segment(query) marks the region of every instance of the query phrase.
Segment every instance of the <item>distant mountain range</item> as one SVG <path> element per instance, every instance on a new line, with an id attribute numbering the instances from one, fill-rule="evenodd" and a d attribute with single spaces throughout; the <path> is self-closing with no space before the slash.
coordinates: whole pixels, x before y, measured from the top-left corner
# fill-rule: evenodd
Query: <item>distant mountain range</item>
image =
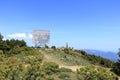
<path id="1" fill-rule="evenodd" d="M 86 49 L 84 50 L 89 54 L 93 54 L 97 56 L 102 56 L 100 57 L 106 58 L 112 61 L 116 62 L 119 58 L 117 54 L 117 53 L 112 52 L 108 51 L 108 52 L 98 50 Z"/>

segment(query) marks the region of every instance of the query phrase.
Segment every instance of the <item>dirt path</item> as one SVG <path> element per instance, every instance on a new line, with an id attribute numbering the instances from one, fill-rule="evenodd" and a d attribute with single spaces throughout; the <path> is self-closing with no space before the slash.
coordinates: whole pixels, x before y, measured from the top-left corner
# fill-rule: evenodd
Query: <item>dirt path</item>
<path id="1" fill-rule="evenodd" d="M 57 62 L 58 63 L 60 68 L 64 67 L 65 68 L 72 69 L 70 70 L 75 71 L 80 68 L 85 67 L 83 66 L 68 66 L 60 63 L 60 64 L 55 60 L 51 57 L 46 54 L 41 50 L 38 51 L 44 56 L 43 62 L 42 63 L 49 61 L 55 62 L 56 63 Z"/>
<path id="2" fill-rule="evenodd" d="M 75 71 L 80 68 L 85 67 L 83 66 L 70 66 L 60 65 L 60 68 L 64 67 L 65 68 L 72 69 L 70 70 Z"/>
<path id="3" fill-rule="evenodd" d="M 45 61 L 46 62 L 51 59 L 48 55 L 47 55 L 41 50 L 38 51 L 44 56 L 44 57 L 42 61 L 42 65 Z"/>

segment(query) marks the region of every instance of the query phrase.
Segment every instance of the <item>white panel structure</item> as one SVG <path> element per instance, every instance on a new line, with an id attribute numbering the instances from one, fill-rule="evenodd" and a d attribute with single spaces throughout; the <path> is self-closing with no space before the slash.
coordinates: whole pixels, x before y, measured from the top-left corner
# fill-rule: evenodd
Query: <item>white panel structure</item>
<path id="1" fill-rule="evenodd" d="M 35 43 L 35 47 L 42 45 L 48 44 L 50 40 L 50 31 L 46 30 L 34 30 L 33 33 L 33 43 Z"/>

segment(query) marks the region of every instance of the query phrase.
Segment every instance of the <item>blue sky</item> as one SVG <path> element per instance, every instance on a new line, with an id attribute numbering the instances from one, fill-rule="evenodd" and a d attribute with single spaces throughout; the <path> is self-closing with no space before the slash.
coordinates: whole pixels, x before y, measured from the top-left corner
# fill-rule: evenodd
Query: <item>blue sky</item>
<path id="1" fill-rule="evenodd" d="M 39 29 L 46 30 L 50 30 L 50 43 L 49 45 L 63 46 L 68 42 L 70 46 L 75 48 L 78 49 L 95 49 L 107 51 L 117 51 L 120 46 L 120 4 L 120 0 L 0 0 L 0 31 L 4 36 L 7 39 L 13 37 L 26 40 L 28 45 L 33 45 L 32 41 L 30 36 L 33 30 Z M 15 34 L 20 34 L 18 35 Z"/>

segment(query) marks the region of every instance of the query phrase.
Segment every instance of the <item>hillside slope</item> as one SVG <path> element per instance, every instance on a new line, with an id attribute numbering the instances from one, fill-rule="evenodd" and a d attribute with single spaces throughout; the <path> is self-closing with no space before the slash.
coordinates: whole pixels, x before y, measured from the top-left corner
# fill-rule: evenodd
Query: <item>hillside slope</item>
<path id="1" fill-rule="evenodd" d="M 62 68 L 62 67 L 72 69 L 70 70 L 75 71 L 80 68 L 86 66 L 91 66 L 92 64 L 88 61 L 83 58 L 78 56 L 74 56 L 64 53 L 64 51 L 58 49 L 56 50 L 51 49 L 41 50 L 40 48 L 39 52 L 44 56 L 43 60 L 43 64 L 45 62 L 53 62 L 59 64 L 59 67 Z M 71 53 L 75 54 L 75 52 L 73 52 Z"/>
<path id="2" fill-rule="evenodd" d="M 54 49 L 50 48 L 48 49 L 39 49 L 40 54 L 42 54 L 44 56 L 42 64 L 44 64 L 46 62 L 53 62 L 59 64 L 59 68 L 64 68 L 72 70 L 74 72 L 75 72 L 74 76 L 76 73 L 77 71 L 77 76 L 75 76 L 79 78 L 78 75 L 82 76 L 80 78 L 80 80 L 83 78 L 83 80 L 86 80 L 84 76 L 85 76 L 84 74 L 88 75 L 85 73 L 87 72 L 82 73 L 81 70 L 85 70 L 86 71 L 87 69 L 88 73 L 90 70 L 90 74 L 89 76 L 90 76 L 92 80 L 96 79 L 99 80 L 99 77 L 103 77 L 99 75 L 102 74 L 103 74 L 103 70 L 104 71 L 104 75 L 108 74 L 109 73 L 111 74 L 108 75 L 109 77 L 108 79 L 107 77 L 102 79 L 108 80 L 113 80 L 115 80 L 112 77 L 112 76 L 111 77 L 112 78 L 110 79 L 110 77 L 109 75 L 111 75 L 114 75 L 107 66 L 103 66 L 105 65 L 98 63 L 100 62 L 96 63 L 97 62 L 93 63 L 93 61 L 89 61 L 89 59 L 86 59 L 85 56 L 91 57 L 88 55 L 86 55 L 88 54 L 83 52 L 85 51 L 78 51 L 70 49 L 69 50 L 67 53 L 65 49 L 67 48 L 62 49 L 58 48 L 60 49 Z M 98 79 L 96 78 L 91 77 L 90 75 L 93 75 L 97 77 L 98 77 Z M 101 59 L 105 59 L 100 57 L 99 56 L 98 59 L 100 58 Z M 94 56 L 94 55 L 92 56 L 96 58 L 97 58 L 97 57 Z M 107 60 L 106 58 L 105 61 Z M 98 70 L 97 72 L 95 71 Z M 68 72 L 67 74 L 69 74 Z M 77 80 L 76 78 L 75 80 Z M 109 63 L 109 60 L 108 61 Z"/>
<path id="3" fill-rule="evenodd" d="M 84 66 L 90 66 L 94 65 L 97 66 L 110 67 L 113 63 L 113 62 L 103 58 L 92 55 L 90 55 L 83 51 L 78 51 L 70 49 L 69 48 L 67 53 L 65 50 L 66 49 L 54 49 L 48 48 L 50 49 L 39 49 L 39 51 L 43 56 L 44 54 L 43 63 L 46 62 L 54 62 L 58 64 L 59 64 L 60 67 L 64 67 L 69 68 L 75 71 L 77 69 Z"/>
<path id="4" fill-rule="evenodd" d="M 86 66 L 91 65 L 91 63 L 85 59 L 81 57 L 80 58 L 81 54 L 76 53 L 78 52 L 71 51 L 71 53 L 67 54 L 62 50 L 58 49 L 54 50 L 55 49 L 48 49 L 44 50 L 40 49 L 39 52 L 44 55 L 44 60 L 42 61 L 49 61 L 57 63 L 60 65 L 69 66 L 80 66 L 78 65 L 82 66 Z"/>
<path id="5" fill-rule="evenodd" d="M 11 39 L 13 40 L 4 40 L 0 41 L 0 80 L 118 80 L 118 76 L 117 75 L 110 71 L 110 69 L 113 65 L 115 63 L 111 61 L 94 55 L 90 55 L 85 52 L 86 51 L 80 50 L 75 50 L 71 48 L 56 48 L 55 46 L 50 48 L 46 47 L 47 48 L 39 48 L 37 49 L 33 47 L 28 47 L 25 42 L 26 41 L 21 40 L 17 40 Z"/>

